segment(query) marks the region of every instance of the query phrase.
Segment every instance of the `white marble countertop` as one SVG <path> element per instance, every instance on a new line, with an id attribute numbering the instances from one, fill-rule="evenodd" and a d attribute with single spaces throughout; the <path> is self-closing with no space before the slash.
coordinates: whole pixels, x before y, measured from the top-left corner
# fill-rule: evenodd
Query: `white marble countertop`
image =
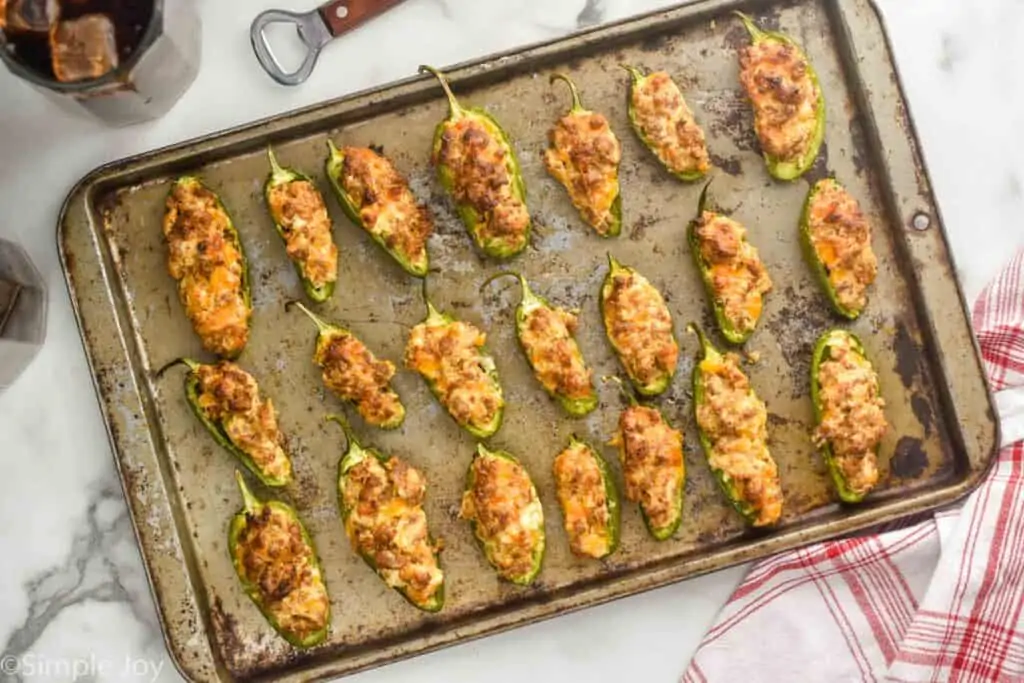
<path id="1" fill-rule="evenodd" d="M 0 508 L 0 655 L 17 659 L 25 680 L 180 680 L 166 655 L 69 304 L 55 249 L 55 222 L 64 194 L 78 178 L 103 162 L 411 75 L 421 62 L 443 65 L 565 34 L 583 24 L 612 20 L 670 4 L 669 0 L 411 0 L 326 50 L 309 82 L 292 90 L 274 84 L 258 67 L 248 43 L 248 24 L 257 11 L 274 5 L 299 9 L 313 3 L 252 0 L 246 3 L 200 0 L 204 53 L 200 76 L 178 106 L 158 122 L 116 131 L 63 114 L 4 71 L 0 75 L 0 235 L 22 243 L 45 276 L 49 289 L 49 330 L 46 345 L 28 371 L 0 399 L 0 455 L 5 469 Z M 924 3 L 879 0 L 890 34 L 967 298 L 971 302 L 1013 247 L 1024 243 L 1024 232 L 1016 222 L 1024 209 L 1024 126 L 1024 98 L 1005 75 L 1024 62 L 1024 6 L 1009 0 L 975 3 L 941 0 Z M 501 681 L 566 679 L 676 681 L 711 619 L 743 572 L 733 569 L 354 676 L 352 682 Z"/>

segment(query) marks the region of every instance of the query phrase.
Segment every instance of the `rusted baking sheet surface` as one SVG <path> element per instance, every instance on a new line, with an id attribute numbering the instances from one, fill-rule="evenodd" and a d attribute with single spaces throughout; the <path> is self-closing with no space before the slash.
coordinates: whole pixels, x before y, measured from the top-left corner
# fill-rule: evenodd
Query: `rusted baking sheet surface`
<path id="1" fill-rule="evenodd" d="M 422 77 L 106 166 L 87 177 L 68 199 L 58 238 L 74 306 L 170 649 L 184 674 L 195 680 L 236 680 L 263 677 L 302 680 L 342 674 L 597 603 L 816 540 L 834 537 L 950 502 L 975 485 L 993 458 L 997 427 L 941 225 L 878 16 L 867 0 L 740 3 L 710 0 L 583 33 L 564 40 L 449 70 L 463 101 L 488 107 L 510 132 L 520 156 L 537 228 L 532 247 L 512 264 L 554 303 L 581 310 L 580 343 L 597 376 L 619 372 L 599 323 L 597 296 L 608 252 L 645 273 L 667 295 L 683 351 L 675 383 L 657 402 L 685 432 L 688 476 L 684 523 L 674 538 L 661 544 L 648 537 L 635 506 L 624 508 L 621 549 L 604 563 L 574 559 L 568 551 L 552 486 L 551 461 L 573 430 L 598 445 L 610 439 L 622 402 L 613 385 L 601 387 L 601 407 L 585 420 L 567 420 L 537 386 L 513 340 L 514 286 L 506 280 L 478 290 L 499 265 L 479 259 L 427 166 L 431 135 L 446 106 L 436 82 Z M 321 313 L 349 325 L 382 355 L 400 365 L 408 328 L 424 315 L 419 286 L 341 215 L 322 172 L 328 137 L 340 143 L 382 145 L 437 216 L 429 290 L 438 305 L 485 329 L 509 398 L 506 423 L 491 443 L 520 455 L 540 486 L 550 548 L 537 585 L 525 589 L 498 582 L 456 512 L 474 442 L 434 403 L 421 379 L 402 369 L 395 382 L 410 411 L 402 429 L 388 434 L 356 424 L 363 441 L 404 456 L 427 473 L 430 523 L 446 544 L 447 606 L 437 615 L 422 615 L 385 586 L 349 549 L 336 508 L 335 474 L 343 439 L 322 417 L 342 407 L 324 392 L 312 360 L 314 330 L 299 313 L 285 313 L 284 301 L 302 296 L 300 286 L 262 204 L 266 144 L 273 144 L 281 161 L 311 173 L 328 199 L 342 256 L 338 291 Z M 299 655 L 276 637 L 238 587 L 225 546 L 228 519 L 241 505 L 231 475 L 237 463 L 217 447 L 187 410 L 179 374 L 153 380 L 152 370 L 181 355 L 204 357 L 177 301 L 160 236 L 163 199 L 173 175 L 199 172 L 232 210 L 251 260 L 255 310 L 253 335 L 241 360 L 274 399 L 296 460 L 297 480 L 284 495 L 297 506 L 319 545 L 333 602 L 332 636 L 324 646 Z M 780 528 L 751 534 L 723 501 L 698 450 L 688 386 L 696 340 L 684 332 L 688 320 L 712 324 L 683 236 L 701 187 L 679 183 L 660 170 L 626 127 L 626 76 L 619 63 L 667 69 L 678 79 L 706 132 L 715 163 L 714 200 L 748 226 L 775 283 L 760 327 L 746 347 L 761 359 L 748 367 L 754 385 L 769 406 L 771 449 L 779 464 L 787 503 Z M 834 504 L 824 466 L 810 444 L 809 360 L 816 335 L 839 322 L 831 316 L 798 253 L 797 220 L 809 182 L 833 173 L 856 194 L 874 225 L 880 274 L 865 316 L 853 324 L 880 372 L 892 430 L 883 444 L 883 483 L 865 504 L 845 510 Z M 804 179 L 787 184 L 770 180 L 759 155 L 738 81 L 737 51 L 747 39 L 731 10 L 739 7 L 802 41 L 822 80 L 828 106 L 826 143 L 817 165 Z M 572 73 L 588 106 L 608 115 L 623 144 L 624 232 L 616 241 L 599 240 L 582 225 L 560 187 L 544 173 L 541 158 L 547 128 L 568 106 L 567 92 L 547 79 L 557 69 Z M 621 486 L 619 466 L 611 449 L 605 450 Z"/>

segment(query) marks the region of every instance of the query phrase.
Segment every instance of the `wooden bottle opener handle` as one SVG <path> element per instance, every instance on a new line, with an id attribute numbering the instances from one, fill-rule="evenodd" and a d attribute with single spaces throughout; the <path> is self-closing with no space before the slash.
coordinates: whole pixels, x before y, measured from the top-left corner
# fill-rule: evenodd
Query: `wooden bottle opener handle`
<path id="1" fill-rule="evenodd" d="M 333 39 L 356 28 L 399 4 L 403 0 L 331 0 L 318 8 L 304 13 L 297 13 L 281 10 L 267 10 L 258 15 L 252 23 L 250 31 L 251 42 L 258 61 L 272 78 L 283 85 L 297 85 L 307 79 L 316 63 L 320 50 Z M 265 33 L 266 27 L 273 23 L 289 23 L 294 25 L 299 37 L 307 48 L 307 52 L 300 66 L 293 73 L 284 70 L 271 49 Z"/>
<path id="2" fill-rule="evenodd" d="M 332 37 L 337 37 L 344 33 L 353 29 L 399 4 L 403 0 L 331 0 L 317 10 L 327 25 Z"/>

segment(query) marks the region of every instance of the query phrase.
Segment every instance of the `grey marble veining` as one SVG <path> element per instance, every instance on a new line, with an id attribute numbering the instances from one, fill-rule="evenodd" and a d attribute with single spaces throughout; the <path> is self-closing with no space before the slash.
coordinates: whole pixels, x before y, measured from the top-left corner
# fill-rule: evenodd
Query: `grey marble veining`
<path id="1" fill-rule="evenodd" d="M 204 25 L 203 66 L 199 78 L 174 111 L 153 125 L 115 132 L 57 112 L 34 93 L 0 72 L 0 158 L 19 162 L 0 164 L 0 234 L 21 241 L 42 271 L 50 289 L 50 328 L 46 346 L 20 381 L 0 397 L 0 457 L 6 469 L 0 504 L 0 680 L 130 681 L 179 680 L 167 658 L 57 262 L 52 231 L 64 192 L 83 174 L 102 162 L 407 76 L 423 61 L 442 66 L 670 5 L 667 0 L 411 0 L 324 51 L 313 77 L 298 89 L 280 88 L 259 71 L 246 42 L 248 22 L 259 9 L 316 4 L 255 0 L 240 12 L 238 3 L 199 0 Z M 1024 159 L 1015 151 L 1024 148 L 1024 94 L 1012 81 L 1015 65 L 1024 64 L 1024 4 L 1005 0 L 982 4 L 943 0 L 920 3 L 880 0 L 966 294 L 970 302 L 1015 246 L 1024 245 L 1024 232 L 1017 223 L 1024 207 Z M 734 569 L 356 676 L 354 682 L 440 681 L 445 683 L 567 679 L 673 681 L 741 572 Z M 55 669 L 84 663 L 83 672 Z M 24 671 L 5 668 L 11 660 Z"/>

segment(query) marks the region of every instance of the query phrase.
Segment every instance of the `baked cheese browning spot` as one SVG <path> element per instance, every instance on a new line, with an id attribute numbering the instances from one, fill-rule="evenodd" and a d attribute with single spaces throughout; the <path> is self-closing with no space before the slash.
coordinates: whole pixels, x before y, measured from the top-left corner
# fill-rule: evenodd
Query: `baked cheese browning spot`
<path id="1" fill-rule="evenodd" d="M 490 374 L 494 368 L 489 358 L 480 356 L 479 351 L 485 344 L 486 335 L 470 323 L 455 321 L 443 325 L 422 323 L 413 328 L 406 348 L 405 361 L 408 367 L 422 375 L 437 393 L 440 400 L 460 425 L 483 429 L 492 424 L 502 407 L 503 401 L 500 387 Z"/>
<path id="2" fill-rule="evenodd" d="M 477 215 L 479 222 L 478 239 L 485 245 L 507 251 L 519 251 L 528 237 L 530 218 L 526 205 L 514 192 L 514 165 L 501 141 L 500 132 L 479 118 L 465 116 L 445 123 L 439 146 L 434 153 L 433 163 L 442 165 L 451 171 L 454 200 L 460 204 L 467 204 Z"/>
<path id="3" fill-rule="evenodd" d="M 813 187 L 807 214 L 807 226 L 812 246 L 826 273 L 838 301 L 844 308 L 854 311 L 861 311 L 867 303 L 867 289 L 875 280 L 877 273 L 877 260 L 871 246 L 871 229 L 855 198 L 838 183 L 830 179 L 823 179 Z"/>
<path id="4" fill-rule="evenodd" d="M 783 497 L 777 466 L 767 447 L 767 413 L 765 405 L 754 393 L 745 374 L 740 370 L 738 357 L 734 354 L 721 355 L 715 354 L 703 359 L 700 364 L 704 400 L 695 407 L 698 425 L 711 444 L 711 451 L 708 455 L 710 467 L 721 471 L 735 487 L 740 501 L 753 507 L 756 512 L 755 525 L 769 525 L 781 516 Z"/>
<path id="5" fill-rule="evenodd" d="M 577 317 L 567 311 L 537 305 L 525 314 L 526 321 L 521 333 L 521 342 L 540 382 L 547 391 L 556 393 L 572 400 L 588 399 L 593 393 L 592 372 L 586 365 L 578 345 L 573 336 L 577 326 Z"/>
<path id="6" fill-rule="evenodd" d="M 381 239 L 387 248 L 401 254 L 413 264 L 423 263 L 427 257 L 427 242 L 434 228 L 432 219 L 426 207 L 418 203 L 406 180 L 387 158 L 369 148 L 347 147 L 342 150 L 344 159 L 338 181 L 351 198 L 362 221 L 369 233 Z"/>
<path id="7" fill-rule="evenodd" d="M 674 372 L 678 358 L 679 349 L 673 333 L 672 320 L 662 294 L 639 273 L 621 271 L 612 275 L 612 288 L 605 307 L 605 325 L 609 336 L 617 348 L 621 359 L 631 377 L 641 384 L 646 385 Z"/>
<path id="8" fill-rule="evenodd" d="M 710 273 L 710 282 L 715 297 L 721 304 L 725 318 L 735 330 L 745 333 L 754 329 L 761 315 L 765 294 L 771 290 L 772 283 L 756 248 L 746 240 L 746 230 L 740 223 L 727 217 L 705 210 L 696 224 L 696 234 L 700 249 L 700 256 Z"/>
<path id="9" fill-rule="evenodd" d="M 709 155 L 703 130 L 697 123 L 680 90 L 669 74 L 662 70 L 650 74 L 638 81 L 631 90 L 631 101 L 634 120 L 646 142 L 662 163 L 672 172 L 678 174 L 705 174 L 710 168 Z"/>
<path id="10" fill-rule="evenodd" d="M 168 260 L 168 273 L 177 281 L 179 297 L 196 333 L 208 351 L 224 357 L 236 357 L 248 341 L 250 310 L 244 292 L 244 258 L 236 244 L 229 216 L 220 205 L 215 194 L 196 180 L 175 183 L 167 199 L 163 228 L 169 251 Z"/>
<path id="11" fill-rule="evenodd" d="M 404 417 L 405 410 L 398 394 L 388 385 L 396 370 L 394 364 L 386 360 L 380 360 L 356 337 L 342 331 L 330 331 L 319 334 L 314 360 L 322 369 L 322 380 L 327 387 L 341 398 L 354 403 L 360 415 L 367 423 L 377 426 L 396 424 Z"/>
<path id="12" fill-rule="evenodd" d="M 329 615 L 329 600 L 327 591 L 312 548 L 304 541 L 300 524 L 272 504 L 267 504 L 256 514 L 246 513 L 245 524 L 240 533 L 234 550 L 239 568 L 244 574 L 243 578 L 257 588 L 262 597 L 261 606 L 279 627 L 295 635 L 300 641 L 325 628 Z"/>
<path id="13" fill-rule="evenodd" d="M 501 576 L 510 579 L 530 575 L 535 569 L 537 548 L 543 543 L 544 522 L 541 503 L 526 472 L 520 464 L 505 458 L 492 455 L 474 457 L 471 467 L 472 486 L 463 494 L 460 517 L 475 523 L 475 534 L 488 551 L 488 558 Z"/>
<path id="14" fill-rule="evenodd" d="M 596 558 L 602 557 L 610 553 L 612 540 L 611 519 L 608 506 L 608 499 L 603 476 L 594 456 L 585 444 L 575 441 L 556 456 L 553 466 L 556 491 L 563 514 L 563 523 L 573 553 Z"/>
<path id="15" fill-rule="evenodd" d="M 879 477 L 876 450 L 888 427 L 884 412 L 884 399 L 879 395 L 877 375 L 871 365 L 851 344 L 849 337 L 837 336 L 829 344 L 826 357 L 818 369 L 819 397 L 822 409 L 822 419 L 815 431 L 814 438 L 819 448 L 827 443 L 831 447 L 833 458 L 844 476 L 848 487 L 856 494 L 865 493 L 877 483 Z"/>
<path id="16" fill-rule="evenodd" d="M 544 160 L 548 172 L 565 187 L 575 208 L 581 213 L 585 221 L 601 235 L 607 235 L 614 227 L 617 221 L 612 208 L 619 194 L 618 167 L 621 160 L 621 147 L 606 118 L 596 112 L 571 112 L 559 119 L 548 134 L 549 146 L 545 152 Z"/>
<path id="17" fill-rule="evenodd" d="M 611 443 L 619 447 L 625 485 L 625 494 L 628 499 L 639 504 L 650 526 L 655 529 L 664 529 L 673 525 L 680 514 L 681 498 L 685 475 L 685 466 L 683 458 L 683 437 L 681 433 L 667 424 L 657 410 L 648 406 L 634 405 L 626 408 L 620 416 L 619 429 Z"/>
<path id="18" fill-rule="evenodd" d="M 290 478 L 292 468 L 290 460 L 283 448 L 284 438 L 278 426 L 276 412 L 271 399 L 261 397 L 256 380 L 239 366 L 226 360 L 213 365 L 198 365 L 195 371 L 198 379 L 197 400 L 200 409 L 213 421 L 220 424 L 228 437 L 236 447 L 250 457 L 263 474 L 271 479 L 284 480 Z"/>
<path id="19" fill-rule="evenodd" d="M 275 223 L 281 226 L 285 241 L 287 255 L 299 264 L 304 278 L 315 287 L 319 288 L 337 280 L 338 252 L 332 237 L 332 223 L 321 195 L 311 182 L 304 180 L 293 181 L 274 185 L 269 189 L 268 201 Z"/>
<path id="20" fill-rule="evenodd" d="M 755 41 L 740 51 L 740 80 L 753 106 L 755 129 L 764 153 L 781 161 L 797 161 L 809 152 L 815 138 L 819 101 L 819 93 L 811 74 L 808 63 L 797 47 L 789 43 L 776 40 Z"/>
<path id="21" fill-rule="evenodd" d="M 370 560 L 389 587 L 401 590 L 414 604 L 423 605 L 430 602 L 443 584 L 444 577 L 436 556 L 439 547 L 431 541 L 423 501 L 426 489 L 426 479 L 421 472 L 397 457 L 388 458 L 383 465 L 376 457 L 365 457 L 344 474 L 342 492 L 348 516 L 345 521 L 346 532 L 355 549 Z"/>

